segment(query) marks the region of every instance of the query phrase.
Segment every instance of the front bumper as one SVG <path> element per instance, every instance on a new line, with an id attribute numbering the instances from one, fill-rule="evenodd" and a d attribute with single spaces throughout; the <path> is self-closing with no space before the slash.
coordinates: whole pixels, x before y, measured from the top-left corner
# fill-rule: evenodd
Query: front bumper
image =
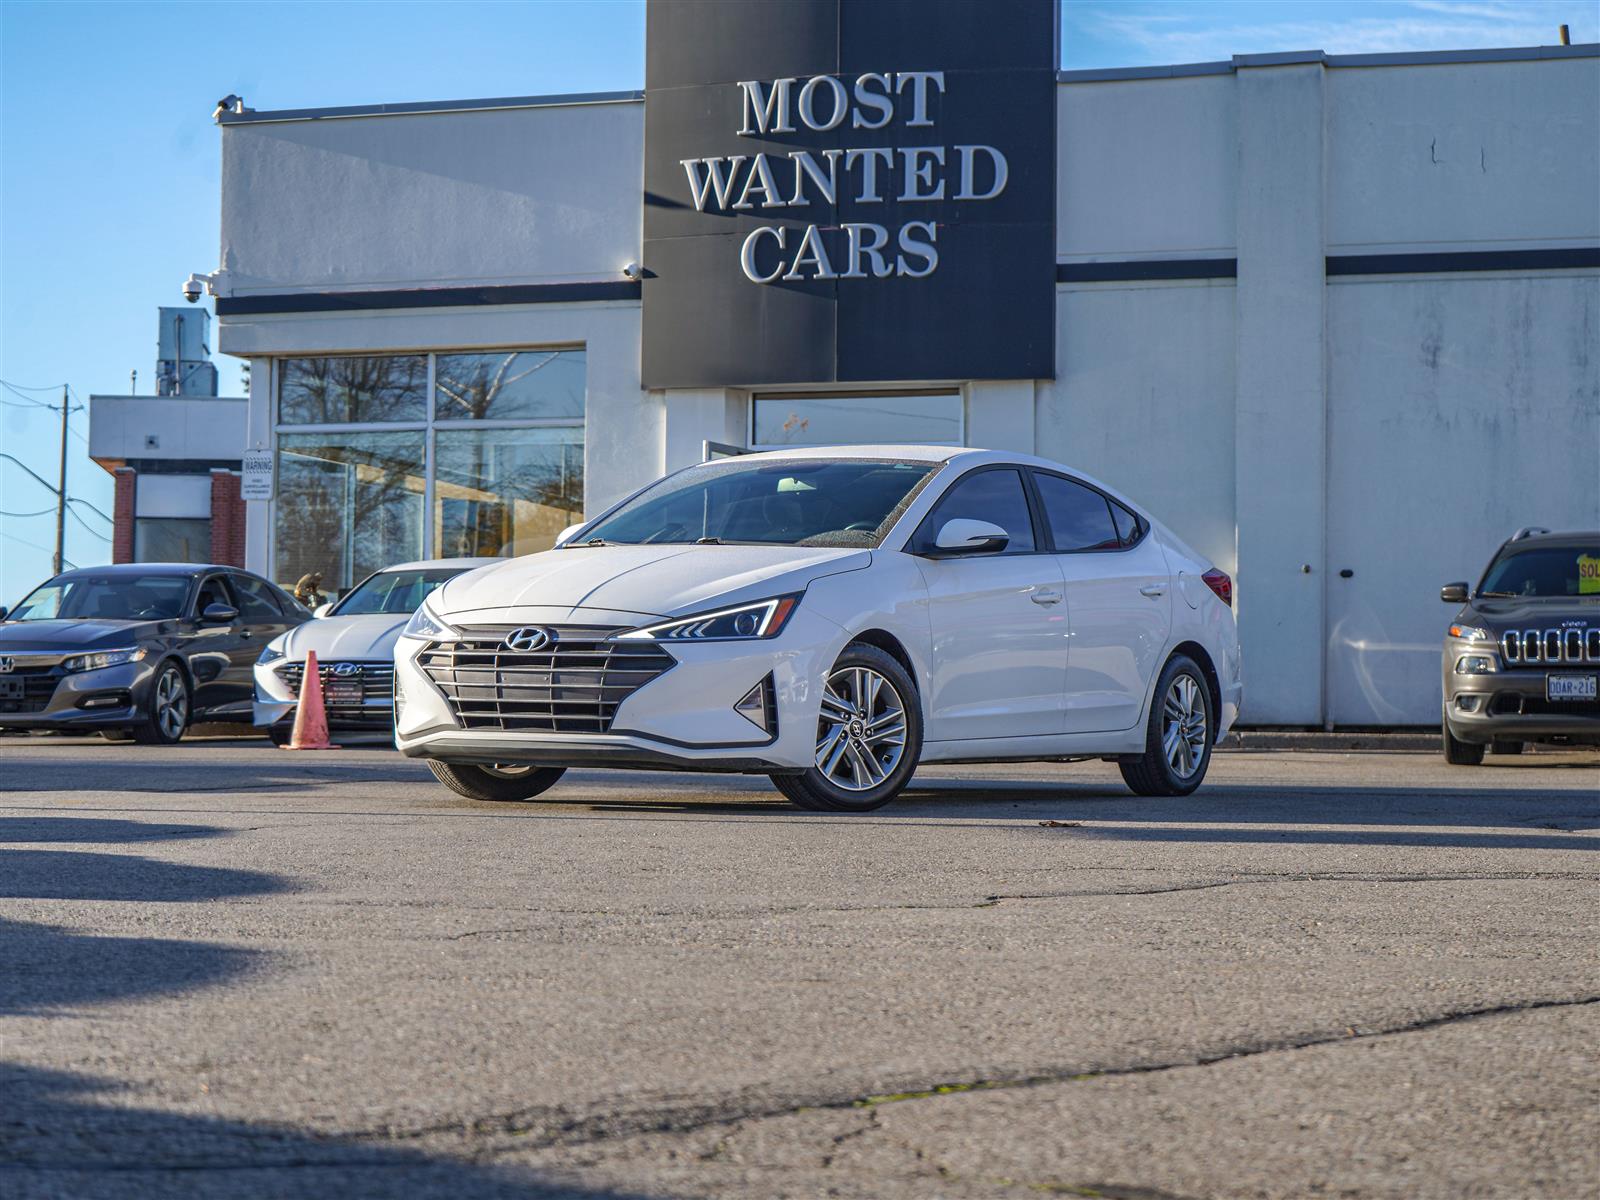
<path id="1" fill-rule="evenodd" d="M 151 656 L 143 660 L 95 670 L 66 673 L 57 668 L 44 672 L 11 678 L 26 678 L 23 700 L 0 700 L 0 727 L 15 729 L 96 729 L 125 728 L 137 722 L 159 658 Z M 47 696 L 42 707 L 38 707 L 40 699 Z"/>
<path id="2" fill-rule="evenodd" d="M 1447 673 L 1445 685 L 1445 716 L 1452 734 L 1458 741 L 1487 744 L 1496 740 L 1529 741 L 1556 738 L 1582 743 L 1600 744 L 1600 702 L 1551 701 L 1546 698 L 1548 674 L 1600 674 L 1600 669 L 1586 665 L 1552 671 L 1519 669 L 1472 676 Z"/>
<path id="3" fill-rule="evenodd" d="M 813 764 L 822 683 L 847 640 L 844 629 L 801 606 L 778 637 L 766 640 L 666 644 L 665 648 L 678 662 L 621 700 L 607 732 L 565 733 L 463 728 L 445 695 L 416 661 L 429 643 L 403 637 L 396 646 L 395 685 L 402 702 L 396 721 L 396 745 L 405 755 L 451 762 L 643 768 L 757 773 L 802 771 Z M 770 674 L 776 731 L 770 734 L 736 711 L 734 705 Z M 563 619 L 572 625 L 601 624 L 580 610 Z"/>
<path id="4" fill-rule="evenodd" d="M 254 692 L 252 710 L 252 723 L 259 728 L 292 723 L 298 703 L 294 690 L 279 672 L 285 661 L 280 659 L 268 664 L 257 663 L 254 668 Z M 325 710 L 330 729 L 389 729 L 393 723 L 392 694 L 365 698 L 360 705 L 328 705 Z"/>

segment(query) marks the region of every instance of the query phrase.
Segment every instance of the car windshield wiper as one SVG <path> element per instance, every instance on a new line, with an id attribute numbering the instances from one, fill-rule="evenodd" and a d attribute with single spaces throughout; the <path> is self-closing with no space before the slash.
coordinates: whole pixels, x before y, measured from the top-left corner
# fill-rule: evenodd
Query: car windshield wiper
<path id="1" fill-rule="evenodd" d="M 1512 592 L 1502 591 L 1485 591 L 1477 593 L 1480 598 L 1520 598 L 1521 594 Z"/>
<path id="2" fill-rule="evenodd" d="M 706 536 L 695 539 L 694 545 L 721 545 L 725 544 L 721 538 L 714 536 Z"/>
<path id="3" fill-rule="evenodd" d="M 569 549 L 583 547 L 590 547 L 613 546 L 623 544 L 597 537 L 578 542 L 571 542 L 566 544 L 560 548 Z"/>

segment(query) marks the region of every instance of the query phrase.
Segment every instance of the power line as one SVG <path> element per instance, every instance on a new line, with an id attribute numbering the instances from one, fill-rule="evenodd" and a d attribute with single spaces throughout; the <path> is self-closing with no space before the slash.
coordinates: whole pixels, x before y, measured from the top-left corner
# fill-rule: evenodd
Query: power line
<path id="1" fill-rule="evenodd" d="M 0 385 L 23 391 L 54 391 L 61 388 L 70 386 L 65 383 L 53 384 L 40 387 L 30 387 L 26 385 L 19 385 L 4 380 L 0 380 Z"/>
<path id="2" fill-rule="evenodd" d="M 54 553 L 50 549 L 16 535 L 7 530 L 0 529 L 0 535 L 45 553 Z M 64 565 L 76 569 L 76 564 L 63 558 Z"/>
<path id="3" fill-rule="evenodd" d="M 89 501 L 80 498 L 68 497 L 68 504 L 80 504 L 89 508 L 106 521 L 114 524 L 114 518 L 107 514 Z"/>
<path id="4" fill-rule="evenodd" d="M 103 541 L 110 542 L 112 537 L 95 530 L 81 517 L 77 513 L 75 509 L 68 507 L 65 511 L 77 521 L 84 530 L 93 536 Z"/>
<path id="5" fill-rule="evenodd" d="M 0 510 L 0 516 L 4 516 L 16 518 L 24 518 L 35 517 L 52 513 L 55 511 L 53 507 L 26 513 L 16 512 L 5 510 Z"/>

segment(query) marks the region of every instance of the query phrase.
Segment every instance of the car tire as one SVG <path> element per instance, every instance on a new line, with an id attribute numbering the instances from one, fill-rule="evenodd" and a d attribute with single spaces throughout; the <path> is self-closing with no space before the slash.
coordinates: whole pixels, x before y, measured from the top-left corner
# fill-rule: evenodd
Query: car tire
<path id="1" fill-rule="evenodd" d="M 816 764 L 801 773 L 770 776 L 777 790 L 798 806 L 812 811 L 867 812 L 889 803 L 905 788 L 916 768 L 922 746 L 922 715 L 919 694 L 912 676 L 899 661 L 878 646 L 854 642 L 844 650 L 828 675 L 818 726 Z"/>
<path id="2" fill-rule="evenodd" d="M 1118 763 L 1125 782 L 1134 793 L 1144 796 L 1178 796 L 1192 794 L 1205 779 L 1215 739 L 1214 704 L 1204 672 L 1192 659 L 1178 654 L 1166 664 L 1155 686 L 1147 727 L 1145 751 L 1138 758 Z"/>
<path id="3" fill-rule="evenodd" d="M 287 745 L 292 741 L 293 733 L 292 724 L 277 724 L 267 728 L 267 736 L 275 747 L 282 747 Z"/>
<path id="4" fill-rule="evenodd" d="M 1446 716 L 1442 722 L 1442 745 L 1443 755 L 1447 763 L 1454 765 L 1481 765 L 1487 748 L 1484 744 L 1461 741 L 1454 736 Z"/>
<path id="5" fill-rule="evenodd" d="M 1492 743 L 1490 750 L 1493 754 L 1499 756 L 1503 755 L 1510 756 L 1520 755 L 1524 752 L 1525 742 L 1510 740 L 1498 740 Z"/>
<path id="6" fill-rule="evenodd" d="M 146 745 L 171 745 L 180 741 L 192 717 L 191 694 L 186 676 L 176 662 L 168 660 L 159 667 L 151 684 L 140 723 L 132 727 L 130 732 L 133 742 Z"/>
<path id="7" fill-rule="evenodd" d="M 435 777 L 449 789 L 467 799 L 490 802 L 513 802 L 529 800 L 547 790 L 565 774 L 565 767 L 499 766 L 482 766 L 467 764 L 455 764 L 429 760 L 428 765 Z"/>
<path id="8" fill-rule="evenodd" d="M 126 743 L 132 741 L 132 734 L 130 730 L 122 728 L 116 729 L 105 729 L 100 731 L 100 736 L 108 742 L 117 743 Z"/>

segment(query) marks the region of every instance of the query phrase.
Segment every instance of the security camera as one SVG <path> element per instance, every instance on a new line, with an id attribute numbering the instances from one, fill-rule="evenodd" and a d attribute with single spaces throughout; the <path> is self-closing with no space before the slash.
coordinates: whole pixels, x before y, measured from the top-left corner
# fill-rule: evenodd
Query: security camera
<path id="1" fill-rule="evenodd" d="M 622 273 L 628 281 L 636 282 L 641 281 L 643 274 L 643 270 L 639 263 L 635 262 L 630 262 L 622 267 Z"/>
<path id="2" fill-rule="evenodd" d="M 199 301 L 211 281 L 211 277 L 193 272 L 183 283 L 182 290 L 185 299 L 191 304 Z"/>

